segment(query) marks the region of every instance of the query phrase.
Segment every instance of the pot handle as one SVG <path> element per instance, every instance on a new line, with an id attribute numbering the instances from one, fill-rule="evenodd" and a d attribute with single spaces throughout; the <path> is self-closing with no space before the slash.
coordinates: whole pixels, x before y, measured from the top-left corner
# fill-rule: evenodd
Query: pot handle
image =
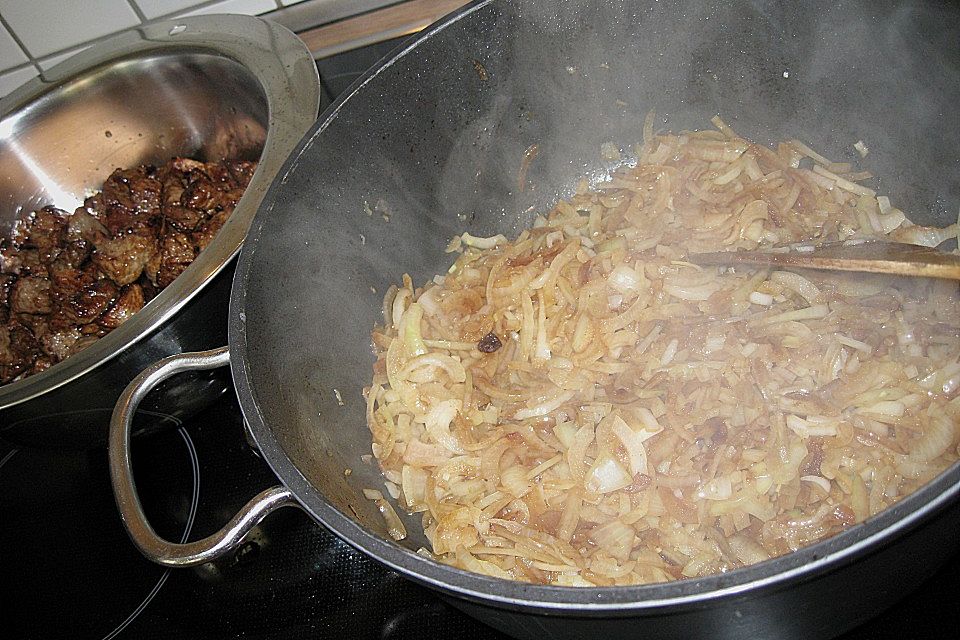
<path id="1" fill-rule="evenodd" d="M 297 504 L 290 490 L 282 486 L 266 489 L 253 498 L 220 530 L 202 540 L 181 544 L 169 542 L 158 535 L 148 522 L 137 494 L 131 468 L 130 438 L 132 419 L 141 400 L 160 382 L 180 372 L 211 369 L 230 364 L 228 346 L 207 351 L 178 354 L 156 362 L 141 373 L 128 385 L 119 398 L 111 418 L 109 440 L 109 461 L 114 496 L 125 526 L 133 542 L 149 560 L 168 567 L 187 567 L 202 564 L 226 555 L 238 548 L 244 536 L 268 514 L 280 507 Z"/>

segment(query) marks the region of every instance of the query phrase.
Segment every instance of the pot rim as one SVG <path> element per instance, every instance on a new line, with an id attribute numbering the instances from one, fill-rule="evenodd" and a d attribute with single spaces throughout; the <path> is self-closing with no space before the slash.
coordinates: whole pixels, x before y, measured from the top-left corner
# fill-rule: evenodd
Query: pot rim
<path id="1" fill-rule="evenodd" d="M 16 117 L 18 112 L 36 100 L 97 70 L 128 60 L 181 53 L 214 55 L 238 62 L 257 79 L 266 97 L 268 116 L 267 133 L 257 168 L 234 212 L 209 245 L 179 277 L 125 323 L 84 350 L 40 373 L 0 386 L 0 410 L 27 402 L 65 385 L 88 373 L 132 347 L 169 320 L 201 291 L 231 260 L 239 251 L 251 222 L 269 186 L 288 154 L 317 116 L 320 96 L 319 76 L 312 57 L 304 43 L 285 27 L 259 18 L 242 15 L 204 15 L 157 22 L 125 31 L 58 64 L 0 100 L 0 112 L 3 120 Z"/>

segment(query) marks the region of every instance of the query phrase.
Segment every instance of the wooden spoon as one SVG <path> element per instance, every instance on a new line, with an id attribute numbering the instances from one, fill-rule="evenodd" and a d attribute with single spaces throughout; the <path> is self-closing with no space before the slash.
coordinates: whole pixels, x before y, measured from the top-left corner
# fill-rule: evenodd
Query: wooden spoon
<path id="1" fill-rule="evenodd" d="M 833 243 L 816 247 L 811 251 L 772 252 L 768 251 L 738 251 L 692 254 L 687 257 L 688 262 L 703 265 L 742 265 L 775 266 L 810 269 L 878 273 L 903 276 L 960 280 L 960 256 L 924 246 L 882 241 L 871 241 L 853 245 Z"/>

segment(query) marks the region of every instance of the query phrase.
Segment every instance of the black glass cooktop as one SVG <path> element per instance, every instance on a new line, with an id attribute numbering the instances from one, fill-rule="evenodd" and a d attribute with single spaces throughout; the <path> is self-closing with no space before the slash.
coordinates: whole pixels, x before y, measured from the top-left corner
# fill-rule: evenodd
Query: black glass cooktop
<path id="1" fill-rule="evenodd" d="M 431 638 L 498 639 L 504 636 L 467 617 L 426 590 L 403 579 L 339 541 L 297 509 L 283 509 L 267 518 L 233 557 L 193 569 L 165 570 L 143 559 L 127 538 L 113 502 L 106 455 L 104 451 L 62 452 L 19 449 L 0 443 L 0 585 L 0 622 L 3 638 L 139 639 L 304 638 Z M 245 440 L 242 417 L 231 394 L 178 429 L 136 441 L 133 454 L 136 479 L 147 514 L 157 531 L 169 539 L 196 539 L 214 532 L 254 494 L 277 481 Z M 848 640 L 960 637 L 960 556 L 954 556 L 933 578 L 891 610 L 845 636 Z M 384 43 L 319 62 L 326 104 L 396 43 Z"/>

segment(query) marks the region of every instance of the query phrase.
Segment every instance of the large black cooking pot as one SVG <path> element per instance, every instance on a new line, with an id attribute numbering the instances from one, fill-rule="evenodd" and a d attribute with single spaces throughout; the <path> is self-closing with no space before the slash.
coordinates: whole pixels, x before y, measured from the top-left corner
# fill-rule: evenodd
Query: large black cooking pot
<path id="1" fill-rule="evenodd" d="M 372 70 L 323 115 L 278 175 L 254 220 L 233 281 L 228 350 L 184 355 L 152 367 L 128 388 L 113 416 L 111 463 L 117 502 L 134 541 L 148 557 L 170 566 L 197 565 L 228 551 L 263 516 L 280 505 L 298 505 L 347 542 L 417 582 L 433 587 L 471 615 L 521 637 L 814 638 L 835 635 L 883 609 L 923 580 L 958 546 L 960 466 L 955 466 L 893 508 L 829 540 L 792 554 L 721 575 L 654 586 L 599 588 L 547 587 L 501 581 L 457 570 L 414 553 L 427 543 L 415 518 L 407 521 L 410 537 L 399 544 L 388 537 L 383 519 L 361 489 L 383 485 L 377 468 L 360 460 L 371 449 L 360 390 L 371 376 L 370 330 L 378 318 L 382 293 L 406 271 L 419 283 L 449 266 L 444 244 L 457 233 L 513 235 L 584 174 L 610 170 L 598 147 L 609 140 L 626 147 L 640 138 L 643 116 L 654 107 L 664 128 L 700 127 L 718 112 L 741 133 L 759 141 L 798 136 L 835 159 L 856 160 L 851 145 L 862 138 L 872 151 L 863 164 L 886 180 L 878 186 L 920 221 L 954 221 L 960 198 L 958 32 L 958 13 L 943 5 L 861 2 L 622 2 L 485 0 L 471 5 L 418 36 Z M 229 364 L 251 436 L 283 484 L 254 498 L 219 534 L 185 545 L 166 544 L 147 525 L 134 490 L 127 447 L 131 412 L 150 386 L 178 371 Z M 540 145 L 523 190 L 516 187 L 526 148 Z"/>

